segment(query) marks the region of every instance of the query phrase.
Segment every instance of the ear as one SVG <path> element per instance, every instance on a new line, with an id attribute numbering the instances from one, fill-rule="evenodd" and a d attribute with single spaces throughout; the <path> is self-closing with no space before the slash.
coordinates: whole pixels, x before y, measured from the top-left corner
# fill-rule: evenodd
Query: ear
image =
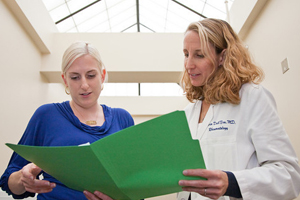
<path id="1" fill-rule="evenodd" d="M 222 50 L 222 52 L 220 54 L 219 61 L 219 65 L 217 66 L 223 65 L 225 61 L 226 55 L 226 50 L 228 49 L 226 49 Z"/>
<path id="2" fill-rule="evenodd" d="M 66 78 L 62 72 L 61 76 L 65 84 L 65 86 L 68 86 L 66 79 Z"/>
<path id="3" fill-rule="evenodd" d="M 101 81 L 103 84 L 106 76 L 106 69 L 102 69 L 101 80 Z"/>

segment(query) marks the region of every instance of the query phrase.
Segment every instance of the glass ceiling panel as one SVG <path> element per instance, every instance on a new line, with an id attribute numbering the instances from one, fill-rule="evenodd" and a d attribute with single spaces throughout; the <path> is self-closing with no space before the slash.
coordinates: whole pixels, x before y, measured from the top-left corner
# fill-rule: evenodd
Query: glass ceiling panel
<path id="1" fill-rule="evenodd" d="M 208 4 L 207 5 L 206 3 L 205 8 L 203 12 L 204 15 L 209 16 L 213 18 L 217 18 L 224 19 L 226 18 L 226 13 L 219 10 Z M 224 6 L 225 8 L 225 5 Z"/>
<path id="2" fill-rule="evenodd" d="M 224 0 L 206 0 L 206 4 L 207 4 L 224 13 L 225 15 L 226 13 L 226 5 Z M 231 4 L 232 1 L 228 1 L 228 4 Z"/>
<path id="3" fill-rule="evenodd" d="M 79 0 L 70 0 L 66 2 L 68 3 L 67 4 L 71 13 L 75 12 L 80 9 L 84 7 L 89 4 L 90 4 L 95 0 L 83 0 L 85 1 Z"/>
<path id="4" fill-rule="evenodd" d="M 128 17 L 124 19 L 124 17 L 120 16 L 116 18 L 115 17 L 115 21 L 112 21 L 111 32 L 121 32 L 128 28 L 129 27 L 135 24 L 136 24 L 136 16 L 134 15 L 132 16 L 125 16 Z M 116 23 L 117 22 L 119 23 Z"/>
<path id="5" fill-rule="evenodd" d="M 50 15 L 51 15 L 54 22 L 55 22 L 61 19 L 70 14 L 69 10 L 67 6 L 67 4 L 63 4 L 59 5 L 60 6 L 54 8 L 54 9 L 50 11 Z"/>
<path id="6" fill-rule="evenodd" d="M 77 27 L 75 25 L 73 18 L 69 18 L 67 19 L 62 22 L 58 24 L 57 23 L 57 27 L 59 31 L 60 32 L 78 32 Z M 72 30 L 72 31 L 69 30 L 73 29 Z"/>
<path id="7" fill-rule="evenodd" d="M 108 18 L 106 13 L 104 12 L 103 12 L 99 14 L 95 16 L 94 16 L 87 20 L 77 26 L 78 27 L 78 31 L 81 32 L 91 32 L 89 31 L 95 27 L 95 25 L 96 25 L 104 23 Z"/>
<path id="8" fill-rule="evenodd" d="M 108 9 L 113 6 L 125 0 L 106 0 L 104 1 Z"/>
<path id="9" fill-rule="evenodd" d="M 135 1 L 133 0 L 124 0 L 108 8 L 107 11 L 110 18 L 112 18 L 116 16 L 117 15 L 124 15 L 123 11 L 124 13 L 129 8 L 134 7 L 135 9 Z"/>
<path id="10" fill-rule="evenodd" d="M 119 24 L 123 21 L 127 21 L 125 20 L 133 17 L 134 19 L 133 23 L 131 23 L 132 26 L 135 22 L 136 24 L 136 7 L 134 6 L 130 6 L 132 7 L 128 7 L 125 11 L 125 9 L 121 12 L 116 12 L 119 14 L 113 15 L 111 15 L 111 12 L 109 12 L 110 19 L 110 23 L 112 27 Z M 112 17 L 110 16 L 114 16 Z"/>
<path id="11" fill-rule="evenodd" d="M 95 25 L 102 23 L 102 21 L 106 20 L 108 20 L 108 17 L 106 11 L 105 13 L 106 9 L 104 2 L 99 2 L 95 4 L 94 5 L 87 8 L 76 14 L 71 17 L 73 17 L 76 24 L 80 24 L 86 21 L 86 20 L 90 20 L 95 17 L 100 19 L 99 20 L 98 24 L 96 20 Z M 106 17 L 103 20 L 102 19 L 102 17 Z M 101 18 L 98 17 L 102 16 L 101 17 Z"/>
<path id="12" fill-rule="evenodd" d="M 109 21 L 104 21 L 103 23 L 99 24 L 88 31 L 91 32 L 108 32 L 106 31 L 110 30 L 110 26 Z"/>
<path id="13" fill-rule="evenodd" d="M 140 9 L 140 22 L 145 26 L 151 29 L 151 30 L 155 30 L 155 32 L 164 32 L 165 27 L 167 10 L 160 5 L 152 2 L 153 1 L 144 1 L 140 3 L 139 11 Z"/>
<path id="14" fill-rule="evenodd" d="M 43 0 L 46 7 L 54 22 L 58 22 L 57 26 L 60 32 L 137 32 L 139 27 L 141 32 L 183 32 L 190 22 L 196 21 L 201 19 L 201 16 L 218 18 L 226 20 L 226 7 L 225 0 L 84 0 Z M 234 0 L 228 0 L 228 8 L 229 10 Z M 139 6 L 138 8 L 139 12 L 137 14 L 137 1 Z"/>
<path id="15" fill-rule="evenodd" d="M 205 1 L 197 0 L 176 0 L 182 4 L 184 4 L 186 6 L 199 13 L 203 13 L 204 5 L 205 5 Z"/>
<path id="16" fill-rule="evenodd" d="M 150 28 L 145 26 L 142 24 L 141 24 L 140 28 L 140 32 L 150 33 L 154 33 L 153 32 Z"/>
<path id="17" fill-rule="evenodd" d="M 167 18 L 169 22 L 172 22 L 172 24 L 178 24 L 178 26 L 180 26 L 177 30 L 181 32 L 182 32 L 185 30 L 189 23 L 193 22 L 191 21 L 196 21 L 202 19 L 202 17 L 176 3 L 172 2 L 171 4 L 170 2 L 168 9 L 168 13 Z M 173 29 L 169 30 L 172 31 L 172 30 Z"/>
<path id="18" fill-rule="evenodd" d="M 134 25 L 130 27 L 123 31 L 124 32 L 128 33 L 137 32 L 137 25 Z"/>

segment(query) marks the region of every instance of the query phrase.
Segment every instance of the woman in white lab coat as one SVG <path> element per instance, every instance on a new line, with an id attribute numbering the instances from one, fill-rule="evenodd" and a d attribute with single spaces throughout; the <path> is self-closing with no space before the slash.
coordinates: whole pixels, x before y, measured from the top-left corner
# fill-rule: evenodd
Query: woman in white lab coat
<path id="1" fill-rule="evenodd" d="M 248 52 L 236 34 L 227 22 L 215 19 L 204 19 L 204 20 L 190 24 L 185 34 L 183 51 L 185 56 L 184 66 L 185 70 L 182 77 L 181 83 L 187 98 L 191 103 L 185 110 L 193 139 L 199 139 L 207 169 L 188 169 L 183 172 L 185 176 L 201 176 L 208 180 L 180 180 L 179 185 L 183 186 L 183 192 L 178 194 L 179 199 L 189 199 L 193 200 L 208 199 L 280 200 L 294 199 L 299 195 L 300 187 L 300 170 L 297 157 L 277 113 L 275 101 L 271 93 L 259 84 L 264 76 L 262 70 L 253 63 Z"/>

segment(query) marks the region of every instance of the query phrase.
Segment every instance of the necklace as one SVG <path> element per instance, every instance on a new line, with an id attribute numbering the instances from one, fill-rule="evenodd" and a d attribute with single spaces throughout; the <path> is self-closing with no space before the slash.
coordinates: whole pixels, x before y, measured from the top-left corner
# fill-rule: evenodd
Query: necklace
<path id="1" fill-rule="evenodd" d="M 85 124 L 90 125 L 97 125 L 98 113 L 100 112 L 97 112 L 96 120 L 89 120 L 85 121 Z M 86 120 L 84 118 L 81 114 L 76 108 L 73 104 L 72 107 L 74 107 L 74 108 L 77 112 L 82 118 L 82 119 Z"/>

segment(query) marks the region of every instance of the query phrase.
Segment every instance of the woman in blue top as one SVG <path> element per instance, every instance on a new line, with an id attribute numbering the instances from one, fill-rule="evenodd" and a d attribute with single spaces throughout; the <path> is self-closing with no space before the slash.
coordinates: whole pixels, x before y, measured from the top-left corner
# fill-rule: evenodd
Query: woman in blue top
<path id="1" fill-rule="evenodd" d="M 76 42 L 67 49 L 64 54 L 62 64 L 62 75 L 66 88 L 66 93 L 70 95 L 73 100 L 60 103 L 46 104 L 38 108 L 30 120 L 28 125 L 19 143 L 24 145 L 47 146 L 63 146 L 80 145 L 94 142 L 127 127 L 134 125 L 134 122 L 131 116 L 126 110 L 119 108 L 111 108 L 105 105 L 98 104 L 98 99 L 102 90 L 106 75 L 106 71 L 104 65 L 101 60 L 99 52 L 93 45 L 83 42 Z M 7 168 L 1 178 L 0 183 L 1 188 L 14 197 L 19 199 L 34 195 L 38 192 L 37 199 L 93 199 L 91 198 L 111 199 L 111 198 L 99 192 L 91 193 L 87 191 L 82 192 L 70 189 L 35 165 L 27 161 L 15 153 L 12 156 Z M 38 177 L 42 174 L 44 178 L 41 181 Z"/>

